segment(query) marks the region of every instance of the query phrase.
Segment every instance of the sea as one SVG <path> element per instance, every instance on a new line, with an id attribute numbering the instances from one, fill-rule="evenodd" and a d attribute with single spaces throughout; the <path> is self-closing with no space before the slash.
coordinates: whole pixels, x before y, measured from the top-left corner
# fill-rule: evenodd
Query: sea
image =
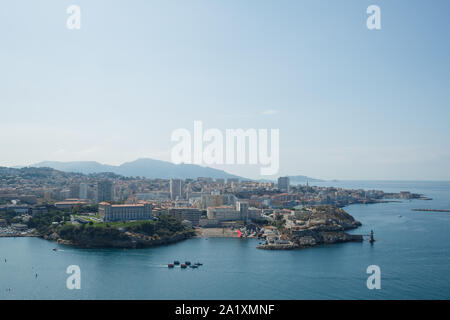
<path id="1" fill-rule="evenodd" d="M 128 250 L 118 249 L 82 249 L 61 245 L 38 238 L 0 238 L 0 299 L 221 299 L 450 299 L 450 213 L 411 211 L 415 208 L 450 209 L 450 182 L 398 181 L 337 181 L 316 183 L 312 185 L 329 186 L 358 189 L 378 189 L 387 192 L 409 191 L 423 194 L 433 200 L 406 200 L 398 202 L 348 206 L 344 209 L 362 223 L 361 227 L 350 232 L 367 235 L 373 229 L 376 242 L 344 243 L 290 251 L 270 251 L 255 249 L 259 242 L 255 239 L 221 238 L 196 238 L 170 245 L 152 248 Z M 369 289 L 366 282 L 372 273 L 367 273 L 368 266 L 379 266 L 380 289 Z M 204 263 L 198 269 L 167 268 L 167 264 L 175 260 Z M 79 266 L 79 289 L 71 289 L 71 275 L 67 271 L 70 266 Z"/>

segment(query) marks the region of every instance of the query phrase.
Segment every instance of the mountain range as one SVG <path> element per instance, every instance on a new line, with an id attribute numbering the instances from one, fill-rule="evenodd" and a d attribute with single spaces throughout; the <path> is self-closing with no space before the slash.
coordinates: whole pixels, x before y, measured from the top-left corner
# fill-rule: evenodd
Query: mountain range
<path id="1" fill-rule="evenodd" d="M 123 176 L 142 177 L 153 179 L 168 179 L 172 178 L 187 179 L 196 179 L 199 177 L 224 178 L 222 179 L 233 178 L 238 178 L 241 180 L 251 180 L 246 178 L 231 174 L 224 171 L 208 167 L 204 167 L 192 164 L 181 164 L 177 165 L 170 162 L 145 158 L 125 163 L 117 166 L 104 164 L 94 161 L 80 161 L 70 162 L 46 161 L 31 165 L 30 167 L 37 167 L 39 168 L 46 167 L 65 172 L 72 172 L 86 174 L 110 172 Z M 296 176 L 290 176 L 290 180 L 291 184 L 297 184 L 309 182 L 318 182 L 323 180 L 316 179 L 305 176 L 300 175 Z"/>
<path id="2" fill-rule="evenodd" d="M 170 162 L 145 158 L 129 162 L 124 163 L 118 166 L 103 164 L 93 161 L 60 162 L 56 161 L 45 161 L 32 165 L 32 167 L 47 167 L 66 172 L 74 172 L 86 174 L 105 172 L 110 172 L 124 176 L 143 177 L 153 179 L 159 178 L 164 179 L 176 178 L 183 179 L 195 179 L 199 177 L 224 178 L 237 178 L 244 179 L 244 178 L 225 172 L 226 171 L 190 164 L 181 164 L 177 165 Z"/>

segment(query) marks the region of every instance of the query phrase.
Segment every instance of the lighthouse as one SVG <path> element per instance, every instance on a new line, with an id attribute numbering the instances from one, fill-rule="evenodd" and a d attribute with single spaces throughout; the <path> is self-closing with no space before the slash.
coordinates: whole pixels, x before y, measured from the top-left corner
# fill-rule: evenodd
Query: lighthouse
<path id="1" fill-rule="evenodd" d="M 375 241 L 375 240 L 373 236 L 373 230 L 371 230 L 370 235 L 369 243 L 370 242 L 372 245 Z"/>

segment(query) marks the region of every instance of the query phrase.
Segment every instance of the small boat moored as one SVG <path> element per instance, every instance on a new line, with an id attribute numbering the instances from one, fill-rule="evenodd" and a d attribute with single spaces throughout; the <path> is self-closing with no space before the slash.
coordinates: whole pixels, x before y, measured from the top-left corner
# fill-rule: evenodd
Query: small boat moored
<path id="1" fill-rule="evenodd" d="M 185 264 L 181 264 L 181 268 L 187 268 L 187 265 Z"/>
<path id="2" fill-rule="evenodd" d="M 181 263 L 177 260 L 175 260 L 174 263 L 174 265 L 178 265 Z"/>
<path id="3" fill-rule="evenodd" d="M 174 264 L 173 263 L 169 263 L 168 266 L 168 268 L 174 268 Z"/>
<path id="4" fill-rule="evenodd" d="M 187 266 L 191 265 L 191 262 L 190 261 L 186 261 L 185 263 Z"/>

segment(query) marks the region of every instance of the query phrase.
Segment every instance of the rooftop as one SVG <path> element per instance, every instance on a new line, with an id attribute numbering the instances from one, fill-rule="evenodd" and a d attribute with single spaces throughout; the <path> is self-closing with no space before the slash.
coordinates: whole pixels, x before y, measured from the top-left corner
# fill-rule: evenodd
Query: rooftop
<path id="1" fill-rule="evenodd" d="M 115 204 L 111 205 L 110 203 L 106 202 L 100 202 L 99 205 L 115 207 L 142 207 L 147 204 L 152 204 L 149 202 L 145 203 L 129 204 Z"/>

